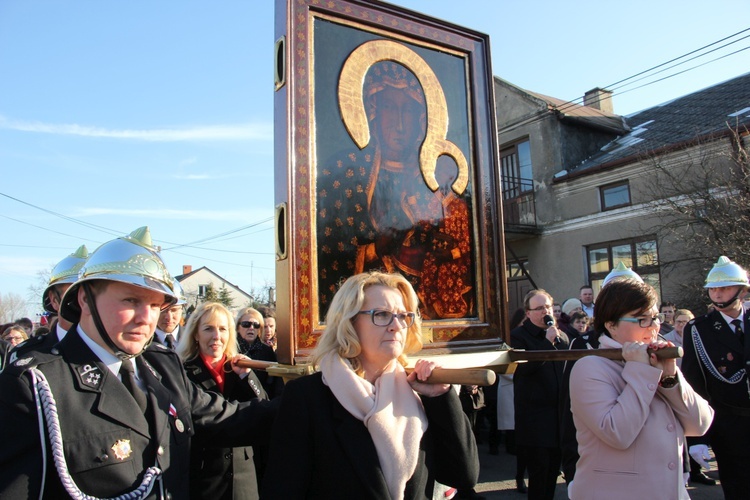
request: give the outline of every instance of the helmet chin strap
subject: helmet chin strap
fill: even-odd
[[[88,282],[81,283],[81,285],[84,290],[91,315],[97,330],[100,336],[104,342],[120,360],[125,360],[137,357],[145,351],[152,339],[147,342],[139,353],[133,354],[126,353],[117,346],[112,340],[108,334],[99,314],[93,295]]]
[[[729,300],[724,302],[718,302],[711,300],[710,295],[709,293],[709,299],[713,305],[720,309],[723,309],[729,306],[735,302],[738,298],[739,294],[743,291],[743,287],[740,287],[733,297]]]

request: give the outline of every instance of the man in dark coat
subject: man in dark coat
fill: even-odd
[[[715,412],[714,420],[706,436],[716,457],[721,485],[727,500],[746,498],[750,489],[750,409],[750,382],[747,371],[750,364],[750,343],[746,333],[750,327],[750,312],[743,310],[743,300],[748,292],[748,277],[746,271],[723,255],[708,274],[706,281],[709,297],[715,308],[712,312],[691,321],[684,329],[684,356],[681,369],[686,379],[698,394],[708,400]],[[699,463],[708,459],[706,444],[691,441],[690,454]]]
[[[61,498],[86,496],[109,497],[132,493],[134,498],[187,498],[191,438],[195,433],[212,438],[218,447],[267,443],[267,433],[257,431],[271,426],[275,406],[265,402],[231,403],[217,395],[208,393],[189,382],[178,355],[160,345],[150,345],[160,310],[175,302],[171,277],[153,246],[148,228],[141,228],[127,236],[104,244],[90,257],[76,281],[64,294],[60,314],[74,324],[63,340],[48,352],[28,351],[10,363],[0,376],[0,471],[0,498]],[[39,396],[42,408],[38,413],[35,397]]]
[[[527,460],[529,476],[528,495],[530,499],[553,499],[561,462],[559,409],[563,367],[562,362],[549,362],[519,363],[514,374],[514,392],[515,426],[518,453],[524,453]],[[568,337],[555,327],[552,315],[552,298],[545,290],[531,290],[523,300],[527,318],[522,325],[511,331],[511,346],[516,349],[539,350],[568,349]]]

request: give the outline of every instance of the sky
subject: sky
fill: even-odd
[[[180,275],[184,266],[207,267],[249,293],[274,284],[273,91],[274,2],[270,0],[174,0],[117,2],[84,0],[0,0],[0,294],[15,293],[28,301],[28,316],[41,313],[41,299],[30,291],[53,266],[84,243],[91,252],[102,243],[147,224],[172,275]],[[750,3],[745,0],[673,0],[620,2],[541,0],[392,0],[394,4],[490,35],[493,74],[522,88],[566,100],[580,99],[585,91],[596,87],[615,88],[614,111],[625,116],[707,87],[750,71],[749,31],[715,44],[750,27]]]

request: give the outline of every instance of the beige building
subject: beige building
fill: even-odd
[[[655,287],[664,299],[704,312],[684,285],[699,283],[718,255],[689,248],[685,235],[692,229],[682,219],[673,217],[673,207],[696,204],[682,180],[700,176],[700,168],[718,172],[732,164],[726,159],[737,147],[730,129],[736,128],[745,142],[750,121],[750,73],[626,117],[614,114],[610,92],[597,88],[585,94],[584,105],[569,103],[521,89],[499,78],[495,78],[496,109],[499,134],[503,214],[505,224],[510,312],[521,306],[524,293],[532,288],[545,288],[560,302],[569,297],[578,297],[581,284],[592,283],[596,294],[605,275],[621,261],[631,267]]]

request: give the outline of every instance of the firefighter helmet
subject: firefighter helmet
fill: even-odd
[[[747,272],[740,266],[725,256],[721,256],[709,272],[705,281],[705,288],[713,288],[733,286],[746,286],[750,285]]]
[[[74,283],[77,279],[80,270],[88,258],[88,251],[86,245],[82,245],[73,253],[72,253],[59,262],[53,269],[49,280],[48,285],[43,294],[43,306],[46,311],[56,315],[58,311],[53,307],[49,294],[56,285]]]
[[[92,253],[80,271],[77,280],[67,291],[63,297],[60,314],[65,319],[73,323],[79,322],[81,311],[77,300],[78,290],[83,282],[95,280],[104,280],[120,282],[156,291],[165,295],[165,308],[177,302],[178,298],[174,288],[174,281],[153,244],[149,228],[144,226],[123,237],[112,240],[103,244]]]
[[[638,282],[643,283],[643,279],[636,273],[631,268],[627,268],[621,260],[617,265],[605,278],[602,284],[602,288],[612,281],[620,279],[633,279]]]

